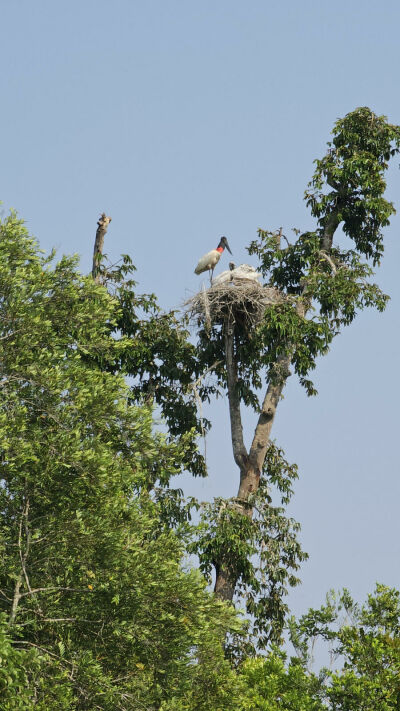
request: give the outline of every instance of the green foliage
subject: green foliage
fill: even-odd
[[[325,681],[321,692],[329,709],[333,711],[355,711],[361,709],[372,711],[394,711],[398,709],[400,694],[399,674],[400,670],[400,592],[378,583],[375,594],[369,596],[367,603],[362,606],[355,604],[347,590],[338,596],[331,592],[327,599],[327,603],[318,610],[311,610],[298,621],[290,620],[291,639],[304,663],[312,661],[312,650],[318,638],[328,641],[333,656],[341,660],[342,669],[324,671]]]
[[[326,228],[332,213],[337,213],[337,222],[343,222],[343,230],[354,242],[358,252],[373,260],[374,264],[378,262],[384,251],[382,228],[389,224],[389,218],[395,211],[393,205],[383,197],[386,187],[384,176],[389,161],[400,149],[400,127],[388,123],[385,116],[376,116],[367,106],[355,110],[336,122],[333,132],[333,140],[329,143],[326,156],[321,160],[316,160],[316,170],[306,195],[307,203],[322,229]]]
[[[373,711],[391,711],[399,708],[400,692],[399,676],[400,670],[400,592],[382,585],[377,585],[375,595],[370,595],[366,604],[359,609],[353,605],[353,615],[352,624],[343,625],[338,634],[338,652],[345,658],[343,670],[331,674],[331,686],[328,690],[328,698],[333,708],[342,711],[352,711],[361,708],[367,708]]]
[[[272,651],[265,657],[246,660],[241,669],[241,679],[243,686],[243,696],[239,707],[240,711],[323,711],[325,707],[319,698],[320,686],[319,679],[313,675],[308,673],[297,659],[293,659],[286,665],[286,655],[281,651],[277,649]]]
[[[259,239],[251,243],[249,253],[259,256],[261,271],[270,285],[278,288],[287,298],[285,302],[269,308],[255,338],[253,355],[256,359],[252,368],[259,371],[264,365],[269,373],[281,353],[290,353],[295,371],[309,394],[316,394],[312,384],[307,378],[308,373],[315,368],[316,358],[327,353],[331,343],[342,327],[351,324],[359,310],[372,306],[382,312],[389,298],[369,279],[374,273],[363,257],[372,258],[374,265],[383,254],[382,228],[387,225],[395,207],[383,197],[386,186],[384,176],[390,157],[400,151],[400,127],[388,124],[385,117],[378,117],[365,107],[356,110],[337,122],[333,131],[334,137],[324,158],[316,161],[317,167],[305,198],[313,216],[318,217],[318,227],[316,231],[297,234],[295,244],[278,245],[275,233],[259,230]],[[341,223],[344,233],[354,241],[355,249],[342,249],[332,244],[333,234]],[[251,346],[246,349],[246,359],[252,356]],[[304,305],[299,312],[299,301]]]
[[[16,649],[10,636],[6,616],[3,612],[0,616],[0,697],[3,711],[23,711],[33,708],[32,701],[32,697],[28,689],[28,673],[40,669],[40,657],[34,649],[28,651]]]
[[[400,592],[382,585],[377,585],[375,593],[369,596],[366,604],[360,606],[355,604],[347,590],[338,595],[332,592],[327,597],[326,604],[315,610],[311,609],[297,621],[292,619],[290,623],[290,635],[298,656],[290,659],[279,649],[273,647],[266,656],[246,659],[239,667],[238,672],[241,689],[241,698],[237,708],[242,711],[346,711],[397,711],[399,707],[400,691],[399,677],[400,663]],[[317,674],[310,671],[315,645],[318,640],[328,645],[331,652],[331,659],[337,661],[330,669],[324,668]]]
[[[119,299],[76,271],[76,259],[62,258],[56,265],[41,255],[19,220],[13,215],[0,226],[0,437],[1,441],[0,534],[0,608],[2,612],[3,684],[8,711],[21,708],[58,709],[118,709],[157,708],[173,699],[192,698],[192,708],[209,708],[214,700],[226,696],[231,673],[222,649],[226,631],[241,631],[233,610],[213,599],[198,571],[182,569],[184,530],[176,532],[161,523],[166,499],[151,492],[156,481],[163,483],[185,466],[185,436],[168,442],[166,436],[153,430],[151,405],[133,405],[123,375],[113,372],[115,362],[129,345],[124,337],[116,339],[111,332],[120,315]]]
[[[308,556],[302,551],[297,535],[300,525],[286,516],[283,506],[289,503],[292,493],[292,483],[297,477],[297,467],[288,463],[284,458],[282,450],[270,443],[264,465],[265,474],[257,491],[247,502],[254,511],[253,517],[243,516],[236,500],[217,499],[211,504],[204,504],[196,538],[191,550],[199,555],[201,571],[210,579],[213,565],[218,570],[218,561],[223,560],[237,575],[236,597],[239,601],[243,600],[251,621],[251,637],[253,645],[262,649],[272,642],[281,642],[285,619],[288,609],[284,599],[289,587],[293,587],[300,582],[295,573]],[[274,487],[281,499],[281,506],[272,506],[271,494]]]
[[[283,354],[290,354],[293,368],[309,395],[316,394],[311,381],[306,376],[315,368],[317,357],[326,355],[333,340],[340,332],[341,327],[349,325],[364,307],[374,307],[381,311],[385,308],[388,298],[377,285],[367,280],[373,273],[371,267],[362,261],[359,255],[353,250],[331,249],[329,257],[320,250],[318,233],[307,233],[299,236],[295,244],[289,246],[284,250],[277,250],[272,233],[259,230],[259,240],[251,243],[250,252],[258,254],[262,263],[261,269],[269,276],[269,283],[287,294],[286,302],[272,306],[268,309],[255,337],[254,346],[258,349],[257,368],[266,367],[270,378],[277,359]],[[246,358],[250,350],[247,346]]]

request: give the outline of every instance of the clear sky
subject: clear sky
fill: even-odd
[[[397,0],[301,0],[212,0],[113,0],[13,0],[1,2],[0,84],[1,172],[0,196],[5,211],[14,206],[46,251],[55,246],[61,253],[79,252],[83,271],[90,268],[96,222],[102,210],[112,217],[105,249],[114,262],[121,253],[130,253],[138,268],[137,278],[143,291],[156,291],[164,308],[177,307],[202,284],[192,271],[200,255],[217,245],[218,236],[227,234],[236,262],[250,261],[244,249],[259,228],[313,228],[302,194],[313,171],[313,159],[322,156],[334,121],[358,106],[366,106],[400,124],[399,49],[400,5]],[[399,216],[386,231],[386,255],[376,279],[392,299],[384,316],[367,311],[335,343],[329,355],[319,362],[315,378],[320,396],[309,400],[292,378],[279,411],[273,434],[291,461],[299,463],[300,476],[290,513],[302,523],[302,541],[311,558],[301,569],[302,585],[289,598],[296,614],[321,603],[328,588],[347,586],[360,601],[373,589],[376,580],[400,587],[399,482],[399,311]],[[216,423],[207,444],[210,479],[186,486],[202,498],[237,493],[237,473],[230,449],[226,401],[220,401],[209,413]],[[389,196],[400,209],[400,176],[398,160],[389,173]],[[247,442],[251,436],[254,416],[246,414]],[[228,260],[224,254],[220,269],[226,268]]]

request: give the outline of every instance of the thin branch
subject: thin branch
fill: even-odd
[[[40,592],[56,592],[60,591],[75,592],[87,592],[87,588],[74,588],[58,586],[53,586],[55,587],[51,587],[45,588],[46,587],[32,589],[31,588],[29,592],[21,593],[20,598]]]
[[[216,361],[202,373],[198,379],[192,383],[188,384],[188,390],[197,387],[201,384],[205,377],[209,372],[213,372],[217,366],[221,364],[224,361],[219,360],[217,361]]]
[[[93,624],[101,624],[103,620],[91,620],[83,618],[72,618],[74,617],[66,618],[47,618],[43,615],[38,612],[39,617],[41,618],[43,622],[50,623],[69,622],[74,623],[79,622]]]
[[[53,657],[59,660],[64,664],[73,668],[75,667],[74,663],[70,662],[64,658],[45,648],[30,641],[17,639],[18,640],[11,640],[11,643],[18,645],[28,645],[37,649],[52,657]]]

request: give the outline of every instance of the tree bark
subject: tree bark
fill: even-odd
[[[100,283],[101,279],[100,270],[100,263],[101,257],[103,253],[104,241],[105,235],[112,218],[107,216],[103,212],[97,223],[98,227],[97,228],[94,249],[93,255],[92,274],[93,278],[95,282]]]
[[[242,420],[241,421],[240,399],[237,388],[238,384],[237,371],[237,367],[234,350],[234,322],[227,320],[224,326],[225,352],[225,357],[227,377],[228,395],[232,444],[234,459],[239,468],[242,469],[246,466],[248,459],[248,454],[244,444]]]
[[[215,595],[221,600],[231,602],[233,598],[237,581],[237,574],[232,570],[222,561],[221,564],[216,567],[216,580],[214,590]]]
[[[340,214],[339,216],[340,209],[338,204],[337,207],[325,218],[321,238],[321,249],[327,252],[331,251],[333,239],[334,234],[340,223]]]

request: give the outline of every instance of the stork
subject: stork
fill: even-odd
[[[222,236],[216,249],[212,250],[203,256],[199,261],[196,267],[195,271],[196,275],[208,270],[210,271],[210,282],[211,284],[214,269],[220,258],[225,248],[232,254],[226,237]]]
[[[242,264],[237,267],[233,262],[229,262],[229,270],[227,270],[218,275],[213,281],[213,285],[219,285],[223,283],[232,282],[236,281],[241,282],[245,281],[258,282],[262,276],[254,267],[246,264]]]

